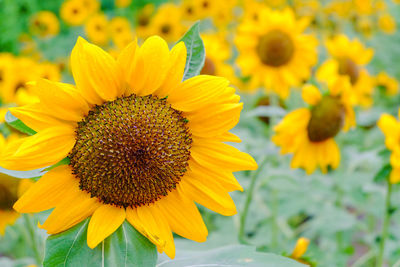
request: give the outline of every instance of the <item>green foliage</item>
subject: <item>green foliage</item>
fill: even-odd
[[[21,120],[17,118],[8,111],[6,114],[5,119],[6,123],[17,130],[21,132],[29,135],[33,135],[37,133],[36,132],[24,124]]]
[[[199,266],[236,266],[257,267],[261,266],[266,267],[298,267],[307,266],[288,258],[269,253],[256,252],[254,247],[241,245],[233,245],[206,251],[195,251],[181,250],[174,260],[168,259],[160,259],[159,262],[158,267],[176,267]]]
[[[48,237],[46,244],[46,252],[43,267],[72,266],[122,266],[145,267],[155,266],[157,259],[157,253],[154,245],[138,232],[127,222],[123,223],[119,229],[111,236],[106,239],[94,249],[89,248],[86,241],[89,219],[87,219],[76,226],[62,233]]]
[[[196,22],[185,34],[178,42],[184,41],[187,51],[187,56],[183,80],[185,80],[200,74],[201,69],[202,70],[205,60],[205,49],[204,44],[200,36],[200,23]]]

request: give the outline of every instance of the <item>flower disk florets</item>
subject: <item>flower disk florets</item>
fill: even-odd
[[[69,156],[73,172],[80,181],[80,189],[90,193],[92,197],[96,197],[105,204],[110,204],[121,207],[137,207],[154,202],[175,188],[186,171],[188,163],[192,141],[191,135],[187,126],[187,121],[180,112],[172,108],[165,99],[160,99],[154,96],[132,96],[124,97],[94,107],[82,121],[78,123],[76,134],[76,143]]]

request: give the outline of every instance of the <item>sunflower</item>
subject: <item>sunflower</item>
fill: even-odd
[[[268,8],[262,8],[256,17],[253,13],[253,19],[247,19],[242,22],[238,29],[238,33],[235,41],[239,52],[237,62],[244,76],[252,76],[251,82],[254,85],[250,87],[264,86],[267,91],[272,90],[278,94],[282,98],[287,98],[289,94],[289,90],[291,86],[297,86],[301,85],[303,81],[309,78],[311,71],[311,67],[317,62],[317,39],[310,35],[306,35],[302,33],[308,25],[308,19],[301,19],[297,20],[292,10],[287,8],[282,11],[272,11]]]
[[[63,21],[72,26],[78,26],[83,24],[90,14],[88,9],[85,5],[83,1],[77,0],[67,0],[62,3],[62,4],[60,8],[60,15]]]
[[[228,192],[242,189],[231,172],[258,168],[256,162],[249,155],[223,143],[229,141],[241,141],[228,132],[238,122],[242,106],[238,96],[225,78],[201,75],[182,81],[186,59],[186,49],[183,42],[177,43],[170,52],[167,43],[159,37],[154,36],[147,39],[140,48],[135,41],[124,49],[116,61],[100,48],[79,38],[71,54],[71,67],[76,86],[44,80],[39,80],[32,88],[40,98],[41,103],[17,108],[10,108],[10,112],[36,131],[35,135],[23,139],[15,151],[9,147],[1,161],[1,166],[8,169],[21,170],[34,169],[54,164],[68,156],[70,163],[50,170],[27,192],[13,205],[16,210],[23,213],[54,209],[42,226],[51,235],[67,230],[91,215],[87,237],[88,247],[94,248],[117,229],[126,220],[172,259],[175,253],[172,231],[186,238],[201,242],[206,241],[207,231],[194,201],[224,215],[236,214],[236,208]]]
[[[49,37],[57,35],[59,31],[59,22],[56,16],[53,12],[47,11],[40,11],[31,18],[30,29],[33,34],[38,35],[42,37]]]
[[[19,213],[13,210],[13,206],[17,199],[34,183],[28,179],[18,179],[4,174],[0,174],[0,235],[4,235],[5,229],[8,225],[12,225],[19,218]],[[19,138],[15,135],[11,135],[7,140],[0,134],[0,145],[2,150],[6,145],[8,145]]]
[[[302,95],[305,102],[312,106],[309,108],[301,108],[294,111],[285,116],[283,120],[274,128],[275,134],[271,139],[275,144],[281,147],[281,154],[293,153],[294,154],[291,164],[291,168],[304,168],[308,175],[314,172],[317,167],[320,167],[323,173],[327,173],[328,165],[334,169],[338,167],[340,160],[340,152],[334,138],[339,133],[342,128],[345,132],[351,127],[355,125],[355,115],[349,97],[350,84],[347,78],[339,78],[331,87],[328,94],[322,95],[316,87],[311,85],[307,85],[303,87]]]
[[[380,16],[379,15],[378,24],[379,27],[384,33],[389,34],[394,34],[396,31],[396,20],[389,14],[384,14]]]
[[[158,10],[155,15],[152,19],[149,29],[149,34],[156,35],[160,36],[168,42],[172,42],[178,39],[184,33],[185,29],[181,22],[182,20],[182,9],[172,3],[162,4]]]
[[[388,74],[384,72],[381,72],[376,76],[375,81],[375,85],[383,88],[386,94],[390,96],[396,95],[398,92],[399,88],[399,84],[397,80],[393,77],[389,76]]]
[[[94,15],[89,18],[85,25],[85,30],[88,37],[90,41],[98,45],[106,45],[109,39],[108,26],[108,22],[107,17],[103,14],[99,13]]]
[[[400,141],[399,143],[400,137],[400,123],[394,116],[387,114],[383,114],[380,118],[377,123],[378,126],[385,135],[385,144],[388,149],[392,152],[390,158],[390,163],[392,167],[392,170],[389,177],[391,183],[396,183],[400,182]],[[400,116],[400,110],[399,108],[398,116]]]
[[[36,99],[31,93],[26,83],[34,79],[38,79],[38,72],[40,69],[35,62],[35,61],[30,58],[26,57],[19,57],[12,60],[11,73],[7,76],[5,76],[4,81],[2,85],[1,95],[2,99],[5,103],[9,103],[26,104],[25,100],[30,102],[31,101],[35,103]],[[32,95],[32,99],[30,96]]]
[[[374,82],[373,78],[369,74],[365,66],[367,64],[371,61],[374,53],[373,49],[364,47],[357,39],[350,41],[346,36],[341,34],[334,37],[326,42],[327,49],[332,58],[325,61],[317,71],[316,74],[317,79],[329,83],[327,84],[334,83],[338,77],[347,77],[350,79],[352,86],[351,95],[355,102],[354,104],[361,105],[368,108],[372,103],[372,97]]]
[[[127,7],[131,4],[132,0],[115,0],[115,6],[119,8],[125,8]]]
[[[149,28],[151,20],[152,15],[154,11],[154,5],[152,4],[147,4],[140,10],[135,18],[136,18],[136,26],[135,31],[138,37],[143,38],[147,38],[149,35]]]
[[[109,24],[109,31],[112,39],[114,43],[120,49],[124,48],[126,46],[134,40],[134,37],[132,32],[132,28],[130,22],[124,17],[119,16],[117,17],[112,18]]]

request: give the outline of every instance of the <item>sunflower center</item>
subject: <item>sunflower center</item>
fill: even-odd
[[[278,67],[284,65],[290,61],[293,56],[294,52],[294,44],[292,40],[289,35],[279,30],[274,30],[260,37],[259,42],[257,46],[257,52],[260,59],[264,64],[270,66],[274,67]]]
[[[69,156],[73,172],[80,181],[80,188],[106,204],[111,204],[121,207],[137,207],[154,202],[167,194],[176,187],[187,169],[192,139],[189,130],[186,125],[187,121],[180,112],[172,108],[165,99],[160,99],[154,96],[140,96],[133,95],[126,97],[122,97],[99,106],[95,106],[83,120],[78,123],[76,134],[76,143]]]
[[[17,200],[18,199],[17,195],[18,179],[14,179],[7,177],[0,176],[0,210],[12,210],[14,204]]]
[[[168,24],[164,24],[161,28],[161,32],[164,34],[166,34],[170,33],[171,29],[171,26]]]
[[[348,75],[352,84],[354,84],[358,81],[359,75],[359,69],[356,63],[350,59],[346,58],[341,58],[343,59],[339,59],[339,73],[342,75]]]
[[[214,63],[210,58],[206,57],[205,60],[204,65],[201,71],[201,74],[210,75],[215,75],[216,73],[216,67]]]
[[[311,117],[307,127],[308,136],[310,141],[315,142],[319,142],[324,141],[337,135],[343,125],[344,119],[344,107],[340,101],[337,97],[329,96],[324,96],[320,102],[312,108],[311,113]]]

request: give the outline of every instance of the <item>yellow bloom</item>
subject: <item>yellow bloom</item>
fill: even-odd
[[[117,46],[120,49],[124,48],[127,45],[134,40],[134,37],[132,32],[132,28],[129,21],[126,18],[122,17],[114,17],[110,22],[109,26],[109,30],[113,41]]]
[[[26,83],[30,81],[38,78],[38,69],[36,64],[31,58],[23,57],[14,58],[12,62],[11,73],[7,76],[2,85],[1,95],[2,99],[5,103],[18,103],[19,99],[18,94],[26,94],[31,95],[28,87]],[[34,96],[30,99],[34,102],[36,100]]]
[[[58,65],[48,62],[44,62],[37,65],[37,77],[44,78],[53,81],[57,82],[61,81],[61,75],[60,70]]]
[[[397,94],[398,92],[399,86],[398,81],[394,78],[390,76],[384,72],[380,72],[377,76],[375,80],[376,86],[382,86],[384,89],[387,95],[392,96]]]
[[[115,0],[115,6],[119,8],[123,8],[127,7],[131,4],[132,0]]]
[[[297,240],[297,241],[294,249],[292,253],[291,257],[295,259],[300,259],[304,254],[307,250],[310,240],[306,238],[302,237]]]
[[[384,14],[380,16],[379,15],[378,24],[379,27],[384,33],[389,34],[394,34],[396,31],[396,22],[394,18],[389,14]]]
[[[238,86],[239,81],[238,80],[231,65],[226,62],[232,57],[231,53],[231,49],[228,42],[226,40],[226,36],[221,34],[202,34],[202,39],[205,45],[206,57],[205,61],[201,74],[218,76],[225,77],[229,79],[233,85]]]
[[[90,14],[90,10],[86,7],[83,1],[79,0],[67,0],[65,1],[64,1],[60,8],[60,15],[63,21],[64,21],[68,24],[74,26],[78,26],[83,24]]]
[[[149,33],[149,29],[152,13],[153,15],[154,9],[154,5],[152,4],[148,4],[142,8],[138,13],[136,17],[135,15],[136,21],[136,26],[135,30],[138,37],[142,38],[146,38],[151,35]]]
[[[0,235],[4,235],[5,229],[8,225],[12,225],[18,218],[20,214],[12,209],[13,205],[22,194],[26,192],[33,183],[33,182],[28,179],[20,179],[14,178],[4,174],[0,174]],[[0,144],[2,151],[6,145],[10,145],[10,142],[19,138],[14,135],[10,135],[12,136],[6,140],[1,134],[0,137]]]
[[[301,108],[294,111],[285,116],[281,122],[274,128],[275,134],[271,139],[275,144],[281,147],[281,154],[293,153],[294,154],[291,164],[291,168],[304,168],[308,175],[313,173],[317,167],[320,167],[323,173],[327,172],[329,166],[334,169],[338,167],[340,162],[340,152],[334,138],[339,133],[342,128],[345,132],[351,127],[355,125],[355,115],[348,95],[350,88],[348,80],[344,78],[340,78],[330,87],[329,94],[325,95],[321,95],[320,91],[315,86],[309,85],[304,86],[302,93],[304,101],[309,104],[312,108]]]
[[[256,19],[250,19],[243,21],[239,27],[238,33],[235,41],[239,52],[237,62],[244,76],[252,76],[251,81],[254,85],[250,87],[264,86],[267,91],[272,90],[278,94],[281,98],[287,98],[290,92],[290,87],[302,85],[303,81],[308,79],[311,73],[311,69],[317,60],[317,39],[310,35],[306,35],[302,33],[308,25],[308,19],[303,19],[297,20],[292,10],[288,9],[281,11],[272,11],[267,8],[262,8]]]
[[[377,123],[378,126],[385,135],[385,144],[388,149],[392,152],[390,158],[390,163],[392,167],[392,170],[389,177],[391,183],[396,183],[400,182],[400,140],[400,123],[394,116],[387,114],[383,114],[380,118]],[[399,111],[398,117],[400,114],[400,108]]]
[[[85,30],[88,37],[90,41],[98,45],[103,45],[107,44],[108,40],[109,40],[108,25],[107,17],[103,14],[99,13],[94,15],[89,18],[85,25]]]
[[[363,16],[361,17],[359,17],[356,22],[355,29],[359,32],[365,37],[367,38],[371,38],[373,33],[373,30],[374,26],[370,16]]]
[[[369,63],[373,56],[374,52],[372,48],[366,48],[356,39],[351,41],[344,35],[339,35],[326,42],[327,49],[332,58],[325,61],[317,71],[316,78],[321,81],[326,82],[328,85],[336,82],[338,77],[348,77],[350,80],[352,85],[351,96],[355,104],[364,106],[365,107],[369,107],[372,103],[372,97],[374,81],[365,68],[365,65]]]
[[[51,165],[68,156],[71,164],[57,167],[48,172],[13,205],[18,212],[37,212],[55,208],[42,226],[51,235],[67,230],[91,215],[87,237],[88,246],[93,248],[110,235],[126,220],[158,247],[159,251],[173,258],[175,253],[172,231],[186,238],[201,242],[206,241],[207,231],[194,201],[224,215],[236,214],[236,208],[228,192],[242,189],[231,172],[257,168],[256,162],[248,155],[224,143],[228,141],[240,141],[237,137],[228,132],[238,121],[242,107],[238,96],[225,78],[203,75],[197,76],[182,82],[186,58],[186,49],[183,42],[178,43],[170,51],[166,42],[159,37],[155,36],[147,39],[140,48],[135,41],[125,48],[116,61],[100,48],[79,38],[71,54],[71,67],[76,86],[40,80],[33,89],[40,99],[40,103],[18,108],[11,108],[10,112],[36,131],[35,135],[25,138],[17,149],[8,149],[1,159],[1,166],[9,169],[28,170]]]
[[[181,23],[182,14],[181,9],[177,6],[171,3],[167,3],[162,5],[158,10],[154,17],[152,18],[149,31],[149,34],[156,35],[160,36],[168,42],[172,42],[178,40],[183,33],[184,33],[185,29]]]
[[[58,34],[59,30],[59,22],[55,14],[49,11],[40,11],[31,18],[30,29],[33,34],[38,35],[42,37],[48,37],[53,36]]]

